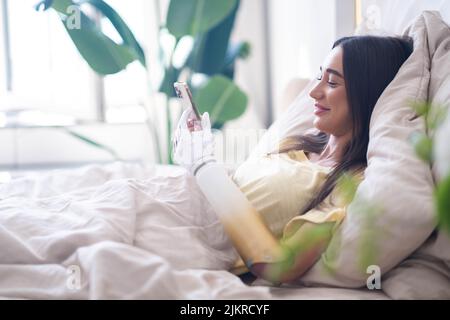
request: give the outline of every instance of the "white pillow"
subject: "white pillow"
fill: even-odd
[[[434,233],[420,248],[383,278],[382,285],[384,292],[394,299],[450,299],[450,236],[444,229]],[[431,74],[429,86],[429,99],[433,106],[444,105],[448,110],[450,99],[450,26],[438,19],[431,19],[429,22],[434,34],[429,35],[429,50],[431,59]],[[434,145],[436,181],[450,174],[450,145],[448,140],[450,136],[450,114],[447,114],[445,121],[436,132]]]
[[[443,123],[436,132],[435,143],[435,159],[436,157],[435,168],[436,180],[439,180],[450,173],[450,145],[448,140],[450,136],[450,110],[448,110],[450,106],[450,26],[442,21],[436,21],[433,28],[440,31],[432,35],[437,38],[429,43],[430,53],[433,57],[432,59],[431,74],[429,89],[430,100],[433,106],[445,106],[447,109],[447,116]]]
[[[360,261],[363,253],[375,254],[375,262],[383,274],[397,265],[419,247],[430,235],[436,226],[434,216],[432,199],[433,181],[430,168],[416,156],[408,139],[414,131],[424,131],[424,123],[422,117],[411,120],[415,115],[407,102],[427,99],[430,74],[429,41],[437,41],[436,37],[429,36],[433,33],[432,25],[439,17],[429,12],[425,12],[404,32],[414,38],[414,52],[401,68],[395,78],[381,96],[375,107],[370,124],[370,140],[368,148],[368,166],[365,173],[365,178],[358,188],[355,199],[365,201],[378,207],[370,219],[359,209],[356,200],[349,206],[346,219],[336,231],[327,250],[320,259],[299,281],[302,285],[330,285],[344,287],[365,287],[368,276],[365,266],[361,266]],[[255,156],[272,150],[281,139],[289,135],[303,133],[312,128],[313,104],[307,94],[313,83],[311,83],[288,109],[282,117],[274,123],[251,156]],[[377,252],[367,252],[362,249],[364,235],[374,235],[373,239]]]

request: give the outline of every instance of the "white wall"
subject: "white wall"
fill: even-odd
[[[277,0],[270,2],[271,16],[271,34],[272,78],[272,87],[275,104],[275,115],[279,115],[281,96],[284,89],[292,78],[298,77],[305,78],[311,78],[316,75],[322,62],[330,50],[334,41],[341,36],[353,34],[354,25],[354,0]]]
[[[354,30],[354,0],[245,0],[241,0],[241,5],[233,34],[233,40],[248,40],[253,48],[249,59],[239,62],[237,68],[236,81],[249,96],[249,105],[246,113],[239,119],[228,124],[226,128],[264,128],[267,123],[269,105],[273,107],[273,119],[277,118],[280,112],[280,105],[282,94],[288,83],[293,78],[300,77],[311,78],[315,75],[335,39],[345,35],[351,35]],[[267,1],[268,7],[268,21],[264,15],[264,4]],[[265,44],[266,36],[269,40],[269,53]],[[268,57],[271,62],[271,66],[267,65]],[[264,30],[269,29],[268,35]]]
[[[248,106],[244,115],[238,119],[227,124],[227,128],[263,128],[267,114],[267,108],[270,103],[267,99],[267,95],[265,90],[267,78],[266,51],[265,53],[264,21],[263,0],[241,0],[240,8],[236,20],[232,36],[232,41],[248,41],[251,46],[251,54],[247,59],[238,61],[236,68],[235,81],[248,96],[249,100]]]

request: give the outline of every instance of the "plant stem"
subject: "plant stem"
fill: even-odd
[[[172,136],[172,125],[170,107],[170,99],[167,95],[165,104],[166,106],[167,128],[167,158],[168,164],[173,164],[172,153],[171,134]]]
[[[156,153],[158,163],[162,165],[162,155],[159,136],[155,125],[159,121],[153,121],[147,106],[143,105],[144,110],[147,118],[145,122],[148,129],[153,138],[154,144],[154,149]],[[155,110],[156,106],[154,94],[155,94],[150,77],[149,73],[146,67],[146,79],[149,98],[152,100],[153,109]],[[154,112],[156,116],[156,111],[154,111]]]
[[[150,116],[150,115],[146,106],[143,106],[146,113],[147,119],[145,122],[148,129],[150,133],[153,137],[154,143],[154,149],[156,152],[158,164],[162,164],[162,158],[160,142],[158,133],[154,122],[152,123]]]
[[[156,154],[156,158],[157,163],[162,164],[163,162],[162,155],[162,151],[161,147],[160,140],[156,126],[159,122],[157,119],[153,120],[148,108],[147,102],[146,104],[142,106],[146,115],[146,119],[145,123],[147,128],[153,139],[154,144],[153,148]],[[155,119],[157,117],[155,95],[156,92],[153,87],[152,81],[148,67],[148,63],[145,67],[146,80],[148,93],[149,104],[153,107]],[[160,10],[159,11],[160,5],[159,0],[155,0],[154,3],[157,14],[157,18],[156,25],[160,27],[161,21],[159,14]]]
[[[172,146],[171,142],[172,130],[172,125],[170,107],[170,96],[166,95],[166,100],[165,104],[166,112],[167,136],[167,163],[169,164],[173,164],[172,153]],[[169,68],[173,68],[173,57],[177,47],[180,40],[180,38],[177,38],[175,43],[174,48],[170,55],[169,64]]]

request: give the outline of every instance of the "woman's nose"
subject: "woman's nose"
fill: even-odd
[[[311,90],[309,93],[310,97],[311,97],[316,100],[320,100],[323,96],[323,92],[320,89],[320,82],[318,82]]]

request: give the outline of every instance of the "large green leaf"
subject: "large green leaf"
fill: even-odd
[[[238,58],[245,59],[250,55],[251,50],[251,46],[249,42],[243,41],[242,42],[238,42],[236,43],[230,44],[227,50],[225,59],[224,63],[225,63],[224,67],[227,68],[234,65],[235,62]]]
[[[180,74],[180,70],[171,66],[165,70],[164,77],[159,87],[158,91],[161,92],[165,93],[168,97],[176,97],[176,96],[173,84],[177,81]]]
[[[131,51],[127,46],[117,44],[101,32],[95,24],[83,13],[81,13],[81,21],[82,27],[79,29],[69,29],[64,21],[62,21],[67,31],[78,50],[83,57],[93,70],[102,75],[113,74],[122,71],[130,63],[135,60],[135,57]]]
[[[224,63],[224,66],[221,72],[221,74],[233,80],[235,71],[235,63],[238,58],[246,59],[250,53],[250,44],[247,42],[238,42],[240,43],[230,44],[228,47]]]
[[[35,5],[35,8],[38,12],[42,6],[44,11],[48,9],[52,6],[53,0],[44,0],[42,1],[41,1]]]
[[[235,8],[237,0],[171,0],[168,11],[166,23],[170,33],[179,38],[185,35],[190,35],[195,36],[206,31],[215,26],[228,16],[233,9]]]
[[[44,12],[50,8],[51,8],[63,15],[63,16],[68,14],[67,9],[70,6],[75,5],[72,0],[43,0],[41,1],[35,5],[35,11],[39,11],[42,7]]]
[[[128,64],[137,59],[142,60],[138,49],[132,43],[128,27],[121,26],[116,17],[115,23],[112,21],[113,25],[120,26],[119,32],[124,40],[124,44],[118,44],[105,35],[94,22],[85,14],[80,9],[80,28],[69,28],[66,22],[68,17],[67,8],[70,6],[78,6],[72,0],[54,0],[50,2],[49,0],[40,2],[36,7],[37,9],[43,5],[45,9],[49,4],[55,10],[60,13],[61,20],[68,33],[79,52],[92,69],[98,73],[104,75],[117,73],[124,69]],[[108,12],[109,16],[113,16],[112,12]],[[100,6],[99,1],[95,2]],[[126,44],[131,42],[131,45]],[[145,63],[145,60],[141,61]]]
[[[115,28],[123,40],[123,44],[130,47],[133,52],[144,67],[146,64],[145,55],[143,49],[137,41],[132,32],[127,25],[116,11],[110,6],[102,0],[83,0],[78,3],[88,3],[93,6],[100,11],[102,15],[109,19],[112,24]]]
[[[247,96],[228,78],[219,75],[211,78],[209,80],[204,87],[200,88],[195,94],[196,103],[201,113],[207,111],[210,115],[211,123],[224,123],[227,121],[237,118],[244,113],[247,105]]]
[[[226,18],[216,26],[197,38],[194,48],[188,60],[188,65],[194,72],[206,74],[210,76],[222,72],[226,63],[225,62],[231,33],[235,20],[240,1],[236,1],[236,5]]]

